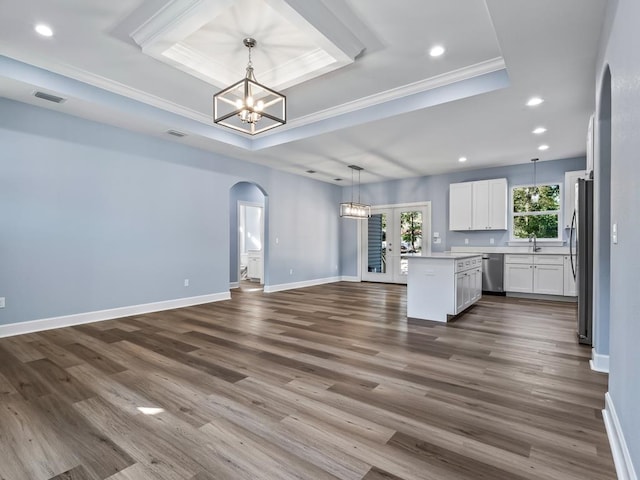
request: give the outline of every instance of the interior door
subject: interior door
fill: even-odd
[[[429,251],[430,226],[429,205],[424,203],[419,205],[397,206],[378,208],[372,208],[371,217],[364,223],[362,249],[362,280],[367,281],[391,283],[407,283],[408,265],[408,256],[415,255],[422,255]]]

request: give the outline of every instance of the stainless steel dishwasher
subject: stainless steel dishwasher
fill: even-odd
[[[483,292],[499,294],[504,294],[504,287],[503,283],[504,271],[504,254],[499,253],[482,254],[482,288]]]

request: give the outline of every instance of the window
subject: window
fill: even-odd
[[[535,187],[531,186],[520,186],[512,188],[512,239],[529,239],[533,234],[539,239],[559,239],[560,235],[559,225],[560,207],[560,184],[548,184]]]

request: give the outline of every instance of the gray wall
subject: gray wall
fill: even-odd
[[[0,296],[6,297],[6,309],[0,309],[0,324],[4,324],[223,292],[229,290],[230,266],[230,188],[239,181],[259,183],[269,194],[268,243],[270,260],[266,280],[271,285],[326,278],[337,274],[339,255],[339,219],[336,211],[342,191],[339,187],[235,160],[229,160],[197,149],[0,98]],[[190,279],[190,287],[183,287],[184,278]]]
[[[640,240],[640,224],[638,212],[640,205],[640,176],[638,172],[640,145],[640,52],[638,48],[638,20],[640,16],[640,3],[636,0],[620,0],[609,4],[609,15],[613,18],[610,35],[603,38],[601,61],[597,69],[596,78],[598,85],[595,91],[600,92],[603,74],[608,64],[611,70],[612,94],[611,125],[612,136],[611,151],[611,222],[618,225],[618,244],[611,245],[610,292],[610,362],[609,393],[620,423],[636,472],[640,472],[640,351],[638,344],[640,337],[640,298],[638,286],[640,282],[640,258],[637,251]],[[601,117],[598,110],[596,118]]]
[[[432,215],[432,232],[438,232],[442,240],[440,244],[432,244],[432,251],[447,251],[453,246],[464,246],[466,237],[470,240],[468,246],[491,246],[490,239],[494,239],[494,246],[505,245],[509,240],[509,231],[500,231],[456,232],[448,230],[449,192],[449,184],[453,183],[498,178],[507,178],[509,186],[533,184],[533,164],[521,164],[521,165],[474,170],[448,174],[361,185],[361,201],[376,205],[381,205],[431,201]],[[568,159],[539,162],[537,166],[537,183],[564,182],[564,172],[585,169],[586,157]],[[342,275],[357,275],[356,256],[357,242],[356,221],[342,219],[341,243],[347,246],[341,252]],[[349,187],[343,187],[343,202],[350,199],[351,191]],[[511,227],[511,217],[508,222]]]

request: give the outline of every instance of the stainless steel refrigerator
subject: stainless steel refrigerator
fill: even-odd
[[[585,179],[578,179],[576,186],[576,203],[573,216],[570,242],[571,256],[573,274],[577,284],[578,300],[578,339],[581,344],[592,345],[593,307],[592,309],[593,286],[593,180]],[[573,235],[575,231],[575,246]]]

